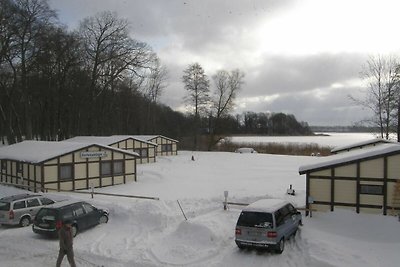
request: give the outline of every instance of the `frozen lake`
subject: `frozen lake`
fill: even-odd
[[[313,143],[317,144],[321,146],[328,146],[333,148],[339,146],[343,146],[368,140],[376,138],[376,134],[370,133],[316,133],[318,134],[322,134],[324,135],[308,136],[236,136],[230,137],[230,141],[234,143],[244,143],[248,144],[265,143]]]

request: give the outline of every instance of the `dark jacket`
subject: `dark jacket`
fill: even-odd
[[[63,225],[58,232],[59,237],[60,249],[61,250],[67,251],[68,250],[72,250],[73,244],[73,238],[71,226]]]

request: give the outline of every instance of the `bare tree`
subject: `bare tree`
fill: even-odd
[[[116,83],[131,73],[136,75],[140,75],[139,70],[143,68],[149,68],[152,56],[152,51],[145,43],[139,42],[129,37],[129,24],[127,20],[118,18],[116,14],[111,12],[103,12],[87,18],[82,21],[79,28],[79,33],[81,37],[85,54],[86,68],[91,73],[90,78],[88,101],[93,108],[98,97],[106,90],[114,91]],[[90,109],[88,121],[88,134],[92,133],[94,119],[97,118],[96,111]],[[112,99],[103,99],[107,97],[104,93],[102,101],[112,101]],[[101,112],[105,112],[104,108]]]
[[[241,89],[244,82],[244,73],[237,69],[230,72],[223,70],[218,71],[213,77],[213,79],[215,86],[214,96],[212,102],[212,111],[215,115],[213,129],[210,136],[209,149],[210,149],[219,141],[214,138],[220,134],[221,126],[221,119],[228,116],[234,106],[234,102],[236,98],[237,94]]]
[[[375,56],[375,57],[371,56],[363,68],[362,76],[368,85],[368,90],[365,99],[360,100],[350,96],[350,98],[360,105],[369,109],[374,113],[373,117],[371,121],[374,125],[378,126],[380,130],[380,137],[388,139],[391,131],[393,130],[394,114],[397,109],[396,102],[398,98],[397,94],[396,71],[398,64],[396,59],[392,57]]]
[[[203,69],[199,63],[190,64],[184,71],[184,74],[182,80],[184,84],[184,87],[187,91],[187,95],[185,98],[185,100],[188,105],[194,112],[194,150],[198,150],[198,135],[200,131],[200,114],[205,113],[209,105],[210,98],[209,93],[209,89],[210,83],[208,78]]]
[[[168,73],[167,68],[163,65],[161,65],[159,58],[155,57],[153,62],[153,66],[151,67],[150,72],[147,78],[145,88],[145,94],[149,99],[151,102],[156,103],[167,85]]]
[[[209,94],[209,90],[210,84],[209,80],[203,69],[199,63],[190,64],[184,71],[184,74],[182,80],[184,84],[184,88],[186,89],[188,94],[185,99],[186,103],[194,110],[194,114],[195,118],[199,118],[201,112],[205,111],[208,106],[210,98]]]

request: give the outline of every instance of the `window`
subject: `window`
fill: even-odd
[[[378,195],[383,195],[383,186],[379,185],[361,185],[360,190],[360,194]]]
[[[120,175],[124,173],[124,161],[120,160],[112,162],[111,161],[107,161],[101,162],[100,168],[101,176],[105,176]],[[113,164],[113,165],[110,164],[114,163]],[[111,168],[112,167],[114,168]]]
[[[138,153],[141,157],[147,157],[148,155],[148,149],[146,148],[137,148],[139,149],[135,149],[134,152]]]
[[[260,227],[271,228],[273,224],[272,214],[271,213],[257,212],[249,212],[245,211],[240,214],[237,224],[237,225],[241,226],[250,227],[258,226]]]
[[[90,212],[94,211],[94,210],[93,206],[89,205],[90,204],[83,203],[83,206],[86,212],[86,213],[90,213]]]
[[[6,170],[7,166],[7,162],[3,160],[2,162],[1,160],[1,168],[2,170]]]
[[[107,162],[101,162],[100,171],[101,176],[111,176],[112,173],[111,168],[111,162],[109,161],[105,161]]]
[[[84,209],[83,210],[82,206],[79,205],[79,206],[74,207],[74,210],[75,216],[80,216],[84,214],[85,214]]]
[[[172,152],[172,144],[162,144],[161,149],[162,152]]]
[[[20,162],[16,162],[16,165],[17,173],[22,173],[23,171],[23,164]]]
[[[42,205],[47,205],[52,204],[55,202],[53,200],[46,198],[40,198],[40,202],[41,200]]]
[[[73,216],[73,212],[71,208],[66,208],[68,209],[64,209],[62,213],[63,213],[62,215],[62,219],[65,220],[71,219],[75,216]]]
[[[73,179],[73,165],[71,164],[66,164],[64,165],[60,165],[59,170],[59,174],[60,180],[69,180]]]
[[[29,207],[33,207],[40,206],[39,200],[35,198],[33,199],[28,199],[27,202],[27,206]]]
[[[13,208],[14,210],[26,208],[26,204],[25,201],[17,201],[19,202],[15,202],[13,206]]]
[[[123,167],[123,163],[125,162],[121,161],[115,161],[113,165],[114,169],[113,168],[114,174],[115,175],[120,175],[124,173]]]

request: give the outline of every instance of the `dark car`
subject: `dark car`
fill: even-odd
[[[41,208],[36,215],[32,227],[33,232],[46,235],[56,236],[58,229],[60,229],[65,220],[72,221],[72,230],[74,237],[79,232],[83,230],[94,226],[98,224],[107,223],[109,214],[107,210],[97,208],[86,202],[80,201],[62,201],[48,207]]]

